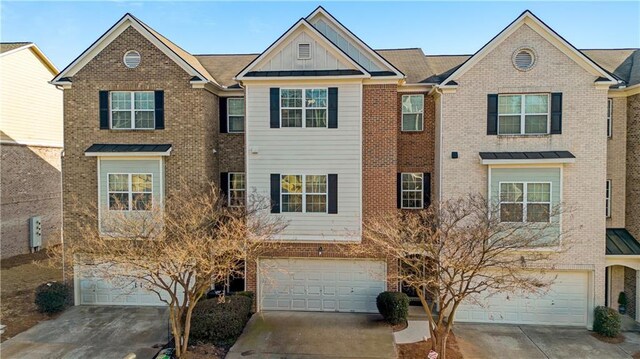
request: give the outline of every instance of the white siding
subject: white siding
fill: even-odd
[[[282,239],[291,240],[326,241],[331,240],[360,240],[361,205],[361,86],[357,84],[325,85],[329,87],[338,87],[338,129],[316,128],[270,128],[269,109],[269,87],[297,87],[282,85],[273,86],[265,85],[248,85],[246,91],[247,121],[247,187],[249,191],[255,190],[260,196],[270,196],[270,174],[325,174],[334,173],[338,174],[338,214],[302,213],[288,213],[280,214],[289,224],[282,234]]]

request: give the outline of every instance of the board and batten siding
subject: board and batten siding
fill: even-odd
[[[338,174],[338,214],[310,213],[290,213],[272,214],[281,217],[289,224],[278,237],[283,240],[307,241],[360,240],[361,222],[361,110],[362,96],[360,84],[334,84],[318,86],[282,85],[247,85],[246,90],[247,189],[250,193],[254,191],[261,197],[269,199],[270,193],[270,174]],[[270,128],[269,93],[270,87],[289,88],[338,87],[338,128]]]
[[[162,158],[132,159],[114,159],[98,158],[99,174],[99,188],[98,192],[99,198],[101,231],[108,232],[108,216],[109,212],[108,203],[108,174],[152,174],[152,195],[153,205],[162,205],[164,193],[163,182],[164,184]]]

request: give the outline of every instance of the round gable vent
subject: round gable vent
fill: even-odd
[[[534,67],[535,61],[535,54],[532,49],[527,48],[523,48],[515,51],[512,60],[514,65],[518,70],[523,71],[527,71]]]
[[[140,53],[134,50],[131,50],[126,52],[123,58],[123,61],[126,67],[130,68],[134,68],[138,67],[141,61],[141,57]]]

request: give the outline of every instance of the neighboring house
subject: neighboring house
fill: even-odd
[[[61,157],[63,142],[63,113],[62,92],[49,84],[50,78],[59,72],[56,68],[34,43],[24,42],[0,43],[0,146],[1,162],[0,177],[1,259],[26,253],[60,241],[62,224],[61,173]]]
[[[544,297],[525,297],[518,293],[491,297],[487,306],[463,305],[456,320],[464,321],[591,326],[593,307],[605,304],[605,268],[612,264],[606,255],[605,181],[610,176],[606,122],[609,96],[638,94],[629,77],[638,77],[637,69],[627,69],[627,78],[612,70],[628,50],[579,51],[527,10],[474,55],[425,56],[421,49],[374,50],[321,7],[297,22],[261,54],[231,55],[191,55],[128,13],[52,81],[65,89],[65,125],[64,190],[99,205],[102,217],[109,211],[109,198],[133,197],[132,178],[143,179],[150,196],[161,202],[163,194],[186,175],[196,185],[212,179],[219,182],[231,205],[242,205],[251,191],[272,199],[271,213],[290,223],[278,237],[283,243],[278,250],[246,264],[245,289],[258,292],[257,310],[285,310],[375,312],[375,298],[380,291],[401,289],[401,284],[388,279],[400,268],[381,253],[379,258],[347,258],[336,243],[362,242],[362,222],[373,215],[400,208],[407,211],[428,207],[431,202],[480,192],[501,206],[516,210],[505,221],[552,221],[559,231],[571,228],[575,244],[544,269],[558,280]],[[76,304],[156,303],[141,293],[122,298],[102,278],[78,276]],[[75,236],[69,202],[65,196],[65,236]],[[572,211],[558,217],[548,215],[550,208],[561,204]],[[632,255],[624,258],[632,267],[640,264],[640,257]],[[499,203],[500,194],[511,193],[511,201]],[[127,185],[116,191],[115,184],[120,179]],[[609,155],[622,163],[620,152]],[[613,226],[625,228],[619,217]],[[631,234],[633,219],[626,219]],[[638,245],[630,235],[629,244]],[[624,209],[614,208],[623,217]]]

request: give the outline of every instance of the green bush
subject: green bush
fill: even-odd
[[[621,326],[621,319],[618,313],[613,309],[608,307],[602,306],[598,306],[595,310],[595,316],[594,320],[593,329],[596,333],[609,337],[615,337],[620,334]]]
[[[240,335],[250,317],[253,300],[249,297],[244,295],[231,295],[225,297],[225,303],[219,303],[219,298],[204,299],[198,302],[193,310],[191,322],[191,337],[196,340],[206,342],[218,346],[227,346],[233,344]]]
[[[35,304],[40,312],[50,314],[61,312],[71,304],[72,298],[72,293],[71,286],[60,282],[51,282],[49,283],[45,283],[37,287],[35,291]]]
[[[243,296],[250,298],[253,302],[254,296],[254,292],[248,291],[241,291],[239,292],[235,292],[234,295]]]
[[[407,320],[409,303],[409,298],[405,293],[397,292],[383,292],[378,295],[376,301],[377,307],[379,312],[387,322],[393,325],[402,323]]]

